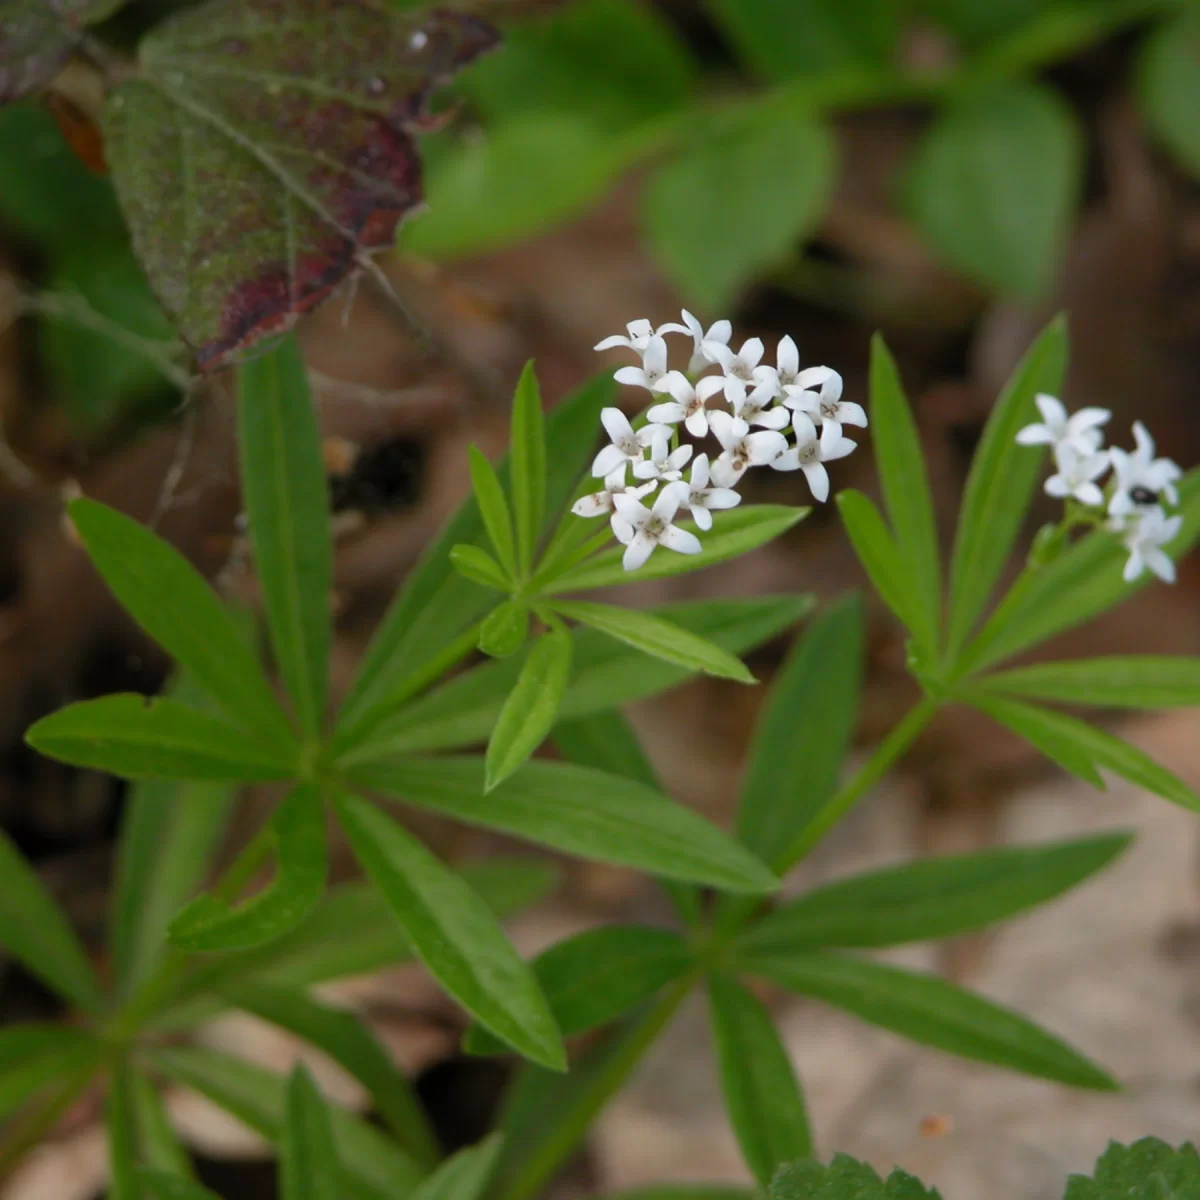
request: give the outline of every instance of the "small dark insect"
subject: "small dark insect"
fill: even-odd
[[[1146,506],[1154,504],[1158,501],[1158,495],[1145,486],[1139,485],[1130,490],[1130,497],[1133,502],[1138,505]]]

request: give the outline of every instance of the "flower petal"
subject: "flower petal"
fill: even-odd
[[[580,498],[571,508],[571,513],[584,518],[594,518],[612,512],[612,496],[606,489]]]
[[[1074,494],[1075,498],[1085,505],[1094,506],[1099,506],[1103,504],[1103,495],[1099,487],[1094,482],[1085,482],[1075,489]]]
[[[810,416],[804,412],[796,411],[793,415],[792,425],[796,435],[798,445],[804,445],[817,440],[816,428]]]
[[[786,452],[788,446],[787,439],[781,434],[771,429],[749,434],[743,441],[749,459],[752,465],[762,465]]]
[[[673,425],[683,420],[685,416],[685,409],[681,403],[673,401],[654,405],[647,412],[647,419],[649,423],[665,425]]]
[[[627,572],[636,570],[646,563],[658,542],[643,532],[637,532],[627,546],[622,561],[623,567]]]
[[[733,508],[740,504],[742,497],[740,493],[731,488],[717,488],[705,489],[703,497],[705,509],[712,509],[721,510]]]
[[[1144,561],[1151,571],[1166,583],[1174,583],[1176,578],[1176,566],[1166,553],[1158,547],[1143,551]]]
[[[827,499],[829,492],[829,478],[828,473],[823,465],[819,462],[802,465],[802,469],[815,501],[824,503]]]
[[[1135,546],[1132,550],[1123,570],[1123,579],[1128,583],[1135,581],[1143,572],[1145,565],[1142,554],[1139,548]]]
[[[593,460],[591,473],[595,477],[605,477],[627,461],[627,457],[617,445],[610,445],[603,448]]]
[[[702,407],[692,412],[685,421],[685,427],[692,436],[699,438],[707,436],[709,430],[710,414]]]
[[[629,338],[621,335],[611,335],[601,340],[592,348],[596,351],[603,351],[614,348],[621,347],[634,349]]]
[[[725,389],[726,381],[722,375],[711,375],[699,379],[695,385],[695,395],[706,402],[714,396]]]
[[[727,319],[720,319],[711,325],[703,340],[728,345],[732,334],[732,323]]]
[[[735,418],[730,414],[722,410],[716,410],[708,413],[708,423],[713,433],[726,451],[732,448],[740,439],[734,430],[734,424]]]
[[[779,342],[777,346],[776,363],[779,372],[790,377],[797,374],[799,367],[799,360],[798,349],[794,340],[790,335],[785,335]]]
[[[707,453],[702,453],[695,458],[692,465],[691,480],[691,488],[697,490],[702,490],[707,487],[709,479],[709,459]]]
[[[701,351],[710,361],[719,365],[726,373],[733,368],[735,361],[735,356],[732,350],[724,343],[706,338],[701,345]]]
[[[744,365],[752,370],[761,361],[765,348],[761,338],[754,337],[746,340],[742,345],[738,355]]]
[[[862,406],[854,402],[842,401],[838,407],[838,421],[844,425],[851,425],[865,428],[868,424],[867,414]]]
[[[821,388],[835,372],[827,366],[813,366],[805,369],[797,373],[794,386],[801,389]]]
[[[628,493],[618,493],[613,495],[613,504],[617,514],[627,522],[636,528],[640,528],[650,519],[651,513],[639,500]]]
[[[792,415],[788,409],[781,407],[775,407],[764,410],[753,419],[756,424],[772,430],[784,430],[792,420]]]
[[[1055,397],[1045,393],[1041,393],[1035,396],[1035,403],[1046,425],[1050,430],[1065,427],[1068,417],[1066,407]]]
[[[663,532],[659,539],[661,544],[668,549],[683,554],[697,554],[701,552],[702,546],[698,538],[691,532],[672,525]]]
[[[652,515],[668,525],[674,520],[680,504],[680,497],[677,490],[673,487],[665,487],[653,504]]]
[[[699,504],[691,506],[691,514],[698,528],[705,532],[711,531],[713,523],[713,519],[712,515],[707,508]]]
[[[643,352],[643,360],[646,372],[650,374],[666,374],[668,361],[668,352],[665,340],[662,336],[656,335],[651,337]]]
[[[1045,424],[1034,424],[1022,428],[1016,436],[1017,443],[1024,445],[1035,445],[1052,444],[1057,440],[1051,430]]]
[[[614,374],[614,378],[617,382],[627,386],[650,388],[650,381],[643,367],[627,366],[619,369]]]

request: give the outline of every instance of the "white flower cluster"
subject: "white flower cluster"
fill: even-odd
[[[1177,464],[1166,458],[1156,458],[1154,440],[1140,421],[1132,426],[1136,449],[1131,453],[1116,447],[1104,448],[1102,427],[1112,416],[1108,410],[1089,406],[1070,416],[1057,398],[1042,393],[1035,398],[1043,420],[1020,430],[1015,440],[1022,445],[1051,445],[1057,470],[1044,484],[1047,494],[1063,499],[1070,497],[1086,508],[1107,512],[1106,529],[1119,534],[1129,554],[1123,573],[1126,581],[1136,580],[1147,568],[1166,582],[1175,582],[1175,565],[1161,548],[1178,534],[1183,519],[1178,515],[1168,517],[1160,501],[1165,500],[1172,506],[1179,504],[1175,483],[1183,474]],[[1103,491],[1098,480],[1111,469],[1114,473]]]
[[[858,444],[843,435],[844,425],[867,426],[867,416],[860,405],[842,400],[842,376],[824,365],[800,370],[797,346],[789,335],[778,342],[775,365],[763,364],[764,346],[760,338],[747,339],[735,354],[730,345],[732,325],[725,319],[705,330],[691,312],[682,311],[683,324],[669,323],[655,329],[647,319],[629,322],[626,335],[606,337],[594,349],[628,348],[640,356],[641,366],[624,366],[615,373],[616,381],[670,397],[648,409],[646,426],[635,431],[619,408],[605,408],[601,420],[612,442],[595,457],[591,474],[604,480],[604,489],[577,501],[572,511],[583,518],[609,515],[614,536],[627,547],[622,563],[629,572],[643,565],[658,545],[689,555],[702,548],[694,534],[673,525],[680,508],[686,509],[702,532],[712,528],[712,510],[736,507],[741,498],[735,487],[749,468],[764,465],[780,471],[802,470],[815,500],[824,502],[830,491],[825,463],[847,456]],[[693,346],[686,372],[670,369],[665,334],[690,335]],[[693,457],[693,445],[679,445],[679,425],[696,439],[713,434],[722,450],[712,463],[704,452]],[[651,508],[641,500],[661,488]],[[729,410],[708,405],[721,396]]]

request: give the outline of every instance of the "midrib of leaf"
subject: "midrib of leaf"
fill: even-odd
[[[372,104],[356,93],[343,91],[318,80],[258,69],[239,68],[222,63],[215,63],[206,55],[191,58],[175,56],[156,60],[164,66],[171,66],[190,75],[202,75],[239,80],[243,82],[260,84],[274,96],[289,90],[308,94],[323,99],[340,101],[351,107],[387,120],[391,110],[386,103]]]
[[[188,126],[182,117],[178,108],[172,110],[179,139],[181,172],[184,200],[183,225],[183,238],[187,263],[192,261],[195,244],[195,230],[193,216],[199,204],[193,158],[190,146]],[[188,271],[184,273],[184,299],[183,312],[190,311],[192,295],[192,273]]]
[[[147,731],[138,726],[128,725],[123,727],[121,737],[115,737],[111,733],[95,734],[75,733],[61,735],[64,740],[74,740],[94,742],[99,740],[133,746],[149,746],[173,750],[181,750],[190,754],[205,755],[205,748],[176,734],[159,730]],[[259,746],[250,741],[239,741],[234,752],[235,758],[224,758],[221,747],[208,751],[214,761],[227,762],[239,759],[284,771],[288,770],[286,762],[270,755],[268,748]],[[231,727],[230,734],[243,732]]]

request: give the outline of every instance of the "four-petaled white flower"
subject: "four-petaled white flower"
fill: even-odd
[[[1073,497],[1085,505],[1098,506],[1103,503],[1103,493],[1095,481],[1110,467],[1109,452],[1081,453],[1072,442],[1063,441],[1053,446],[1057,472],[1048,478],[1044,486],[1047,494],[1057,498]]]
[[[704,349],[704,342],[708,342],[727,346],[732,335],[732,323],[724,319],[714,322],[706,332],[699,320],[685,308],[681,313],[683,324],[668,324],[661,327],[659,333],[674,332],[689,335],[693,338],[693,351],[687,370],[688,374],[694,376],[700,374],[714,361]]]
[[[764,350],[764,344],[760,338],[750,338],[745,341],[736,355],[729,346],[716,341],[705,341],[702,345],[703,353],[720,367],[724,376],[724,389],[726,398],[731,405],[737,405],[745,398],[748,386],[758,382],[755,378],[755,369],[760,363]]]
[[[1092,454],[1100,448],[1104,437],[1100,427],[1111,418],[1111,411],[1096,407],[1086,407],[1069,416],[1064,405],[1056,398],[1047,394],[1037,394],[1035,401],[1043,419],[1042,423],[1031,424],[1021,429],[1016,436],[1017,443],[1024,445],[1047,445],[1070,444],[1081,454]]]
[[[643,387],[653,392],[665,390],[668,371],[668,354],[665,340],[660,334],[654,334],[641,351],[642,363],[641,367],[627,366],[618,369],[613,376],[617,382],[631,386]]]
[[[1157,505],[1128,520],[1121,538],[1130,555],[1122,572],[1126,582],[1134,582],[1147,568],[1165,582],[1174,583],[1176,574],[1174,564],[1162,548],[1178,534],[1182,521],[1180,514],[1167,518],[1162,508]]]
[[[601,351],[619,347],[629,348],[640,354],[644,351],[655,332],[650,321],[645,319],[640,319],[629,322],[626,327],[628,336],[614,335],[605,338],[594,346],[594,350]]]
[[[680,504],[680,497],[673,484],[661,490],[651,510],[646,508],[639,500],[621,493],[614,497],[615,512],[611,522],[614,535],[626,548],[622,561],[625,571],[632,571],[642,567],[658,545],[680,553],[697,555],[702,547],[695,535],[672,524]]]
[[[648,425],[635,432],[627,418],[617,407],[606,407],[601,412],[602,424],[612,440],[612,444],[603,448],[593,460],[591,472],[593,476],[606,478],[627,463],[635,463],[643,459],[643,452],[646,447],[653,447],[656,442],[666,443],[669,437],[669,431],[661,425]]]
[[[785,335],[778,343],[776,353],[776,363],[774,367],[764,364],[755,368],[755,377],[759,383],[772,383],[776,388],[776,395],[782,394],[783,390],[797,383],[799,376],[799,358],[798,349],[794,340],[790,335]]]
[[[791,423],[791,415],[786,408],[771,405],[777,394],[774,383],[770,381],[763,381],[739,402],[734,404],[735,418],[735,427],[744,434],[750,425],[756,425],[775,430],[783,430]],[[717,377],[709,377],[716,379],[719,386],[722,381]]]
[[[721,409],[709,414],[709,426],[722,446],[723,452],[712,465],[711,476],[714,482],[722,488],[732,487],[750,467],[769,463],[787,451],[787,439],[783,434],[772,430],[748,433],[744,424],[739,426],[737,419]]]
[[[796,384],[786,387],[783,404],[816,420],[820,420],[823,426],[833,425],[840,437],[844,425],[866,427],[868,423],[866,412],[859,404],[842,400],[843,380],[839,373],[824,365],[805,369],[799,373]]]
[[[718,376],[710,376],[700,379],[694,386],[681,372],[671,371],[666,380],[666,389],[674,400],[653,406],[647,412],[648,421],[672,426],[682,421],[689,432],[696,437],[705,437],[710,426],[706,407],[707,401],[724,387],[724,380]]]
[[[713,519],[710,510],[719,510],[732,508],[738,505],[741,499],[740,493],[730,488],[710,487],[710,473],[708,456],[702,453],[693,461],[690,481],[682,481],[672,485],[678,493],[681,506],[689,509],[693,519],[702,531],[711,530]]]
[[[617,469],[605,478],[603,490],[585,496],[576,501],[571,510],[577,516],[588,518],[611,514],[616,510],[613,500],[616,495],[623,494],[638,498],[654,491],[657,485],[652,481],[636,487],[627,486],[626,471],[627,464],[623,462]]]
[[[833,421],[824,425],[819,436],[811,418],[806,413],[796,412],[793,425],[796,435],[796,444],[769,464],[780,471],[802,470],[815,500],[823,503],[829,495],[829,475],[823,463],[844,457],[853,451],[857,444],[841,434],[840,426]]]
[[[1109,514],[1118,517],[1125,516],[1158,503],[1160,493],[1164,494],[1172,505],[1178,504],[1178,495],[1173,483],[1181,477],[1181,469],[1173,461],[1166,458],[1155,458],[1155,443],[1145,427],[1139,420],[1132,427],[1137,449],[1132,453],[1116,448],[1109,450],[1116,477],[1116,486],[1108,507]]]
[[[664,437],[653,441],[650,448],[650,459],[633,463],[633,472],[636,478],[664,483],[673,483],[681,478],[682,470],[691,459],[694,448],[690,445],[682,445],[668,453],[669,444]]]

